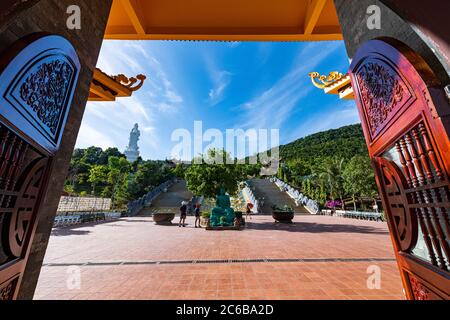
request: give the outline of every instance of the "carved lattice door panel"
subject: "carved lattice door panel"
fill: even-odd
[[[52,159],[59,146],[80,70],[80,65],[75,51],[68,41],[61,37],[37,35],[22,41],[0,58],[0,300],[14,299],[19,289],[39,215],[41,199],[45,192]]]
[[[449,179],[450,159],[450,143],[445,128],[430,94],[437,84],[432,72],[421,58],[402,45],[392,41],[372,40],[362,46],[354,58],[350,70],[356,100],[366,140],[376,173],[377,181],[384,207],[406,295],[410,299],[422,300],[427,299],[448,299],[450,294],[450,227],[449,223],[450,203]],[[440,99],[439,105],[441,111],[450,108],[445,99]]]

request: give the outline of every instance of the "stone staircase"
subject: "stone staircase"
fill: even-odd
[[[179,181],[170,187],[166,193],[162,193],[153,201],[151,206],[141,210],[138,216],[151,216],[153,212],[164,212],[173,210],[174,213],[178,214],[180,206],[182,201],[189,201],[194,195],[187,189],[186,185],[186,181]]]
[[[301,205],[297,206],[292,198],[284,192],[280,191],[276,184],[267,179],[253,179],[249,181],[250,187],[254,190],[254,194],[257,199],[261,199],[264,198],[264,204],[261,210],[263,214],[272,214],[272,205],[282,206],[287,205],[293,208],[296,215],[310,215],[309,211]]]

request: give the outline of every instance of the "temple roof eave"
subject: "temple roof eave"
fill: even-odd
[[[90,87],[89,97],[89,101],[114,101],[118,98],[123,97],[128,97],[132,96],[133,92],[139,90],[142,86],[146,78],[144,75],[139,75],[135,77],[129,78],[122,74],[115,76],[111,76],[105,73],[100,69],[96,68],[93,74],[93,78]]]

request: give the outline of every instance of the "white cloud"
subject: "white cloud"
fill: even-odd
[[[231,82],[232,75],[229,71],[218,68],[214,59],[209,55],[204,55],[204,62],[206,66],[206,69],[212,82],[213,86],[208,92],[209,102],[213,106],[218,104],[224,99],[225,95],[226,88],[228,87]]]
[[[306,45],[299,53],[293,67],[289,73],[275,83],[269,88],[259,94],[253,99],[242,104],[238,109],[242,111],[241,118],[237,126],[244,129],[253,128],[281,128],[290,115],[292,115],[294,108],[301,108],[301,100],[306,97],[314,88],[310,83],[308,73],[313,70],[332,54],[336,49],[340,48],[340,43],[331,42],[326,44],[320,43],[320,51],[315,43]]]
[[[139,91],[134,93],[134,96],[146,94],[147,98],[148,106],[157,105],[163,103],[172,105],[173,108],[180,108],[183,101],[182,97],[173,86],[162,66],[156,58],[152,56],[149,48],[146,42],[130,41],[123,41],[124,45],[117,46],[118,42],[110,41],[105,41],[100,54],[98,65],[106,74],[114,75],[122,73],[129,77],[134,76],[140,73],[144,73],[147,77],[144,86]]]
[[[165,113],[175,113],[177,112],[177,108],[174,105],[165,103],[161,103],[156,106],[160,112]]]
[[[161,113],[174,113],[182,107],[183,98],[174,86],[164,69],[157,59],[153,56],[148,42],[128,41],[104,41],[97,65],[101,70],[110,75],[124,74],[130,78],[141,73],[147,76],[144,86],[139,90],[133,93],[132,97],[124,98],[119,98],[114,102],[88,102],[76,147],[84,147],[92,145],[97,145],[101,147],[107,147],[114,146],[123,151],[128,143],[129,133],[135,123],[139,124],[141,135],[139,143],[141,154],[145,159],[156,155],[161,156],[161,140],[158,134],[157,121]]]
[[[173,103],[178,104],[182,102],[184,102],[183,101],[182,97],[177,94],[171,89],[168,88],[166,91],[166,97],[168,100],[168,101]]]
[[[116,145],[114,141],[106,134],[101,130],[96,129],[92,127],[86,123],[82,123],[79,134],[77,140],[77,147],[82,148],[86,148],[92,146],[96,146],[100,147],[104,149],[110,147],[115,147]]]
[[[239,41],[234,41],[230,42],[227,42],[227,46],[230,48],[235,48],[241,45],[241,42]]]
[[[230,83],[231,81],[231,73],[227,71],[223,70],[221,71],[214,71],[212,77],[213,77],[214,87],[209,91],[209,95],[210,101],[212,105],[215,105],[219,103],[223,100],[225,90]]]

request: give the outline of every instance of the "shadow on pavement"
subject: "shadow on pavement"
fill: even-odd
[[[293,232],[314,233],[351,233],[374,234],[384,234],[388,235],[389,232],[375,227],[338,224],[315,223],[307,222],[295,222],[291,224],[284,223],[268,222],[259,222],[255,223],[250,220],[246,222],[246,229],[265,230],[272,230]]]

